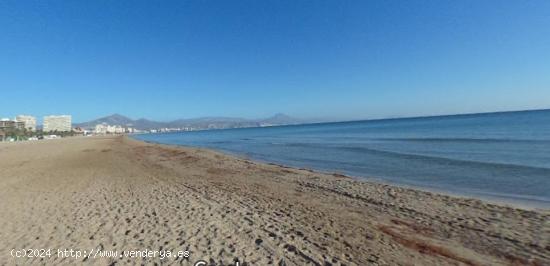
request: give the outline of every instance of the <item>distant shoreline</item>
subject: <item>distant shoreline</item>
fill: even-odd
[[[540,112],[550,111],[550,107],[545,109],[536,109],[522,110],[502,111],[488,112],[468,113],[448,114],[416,116],[406,116],[382,118],[362,119],[338,120],[326,119],[327,121],[315,122],[305,122],[282,124],[278,124],[262,126],[251,126],[237,127],[219,128],[203,129],[191,130],[194,131],[226,130],[233,129],[251,128],[274,127],[299,126],[305,125],[328,124],[346,123],[363,122],[377,122],[397,120],[408,120],[432,118],[466,117],[480,115],[493,115],[513,113]],[[91,123],[91,121],[85,122],[75,123],[74,126],[82,126],[80,125]],[[148,120],[157,123],[169,123],[171,122],[156,121]],[[248,119],[240,118],[226,117],[229,119],[241,119],[246,120]],[[202,118],[197,118],[184,119],[187,120],[197,120]],[[155,127],[141,130],[157,129],[159,127]],[[171,132],[155,132],[158,133],[173,133]],[[118,114],[115,114],[111,116],[122,116]],[[221,119],[225,119],[225,117],[218,117]],[[325,119],[314,119],[317,120],[325,120]],[[250,119],[250,121],[255,121],[254,119]],[[306,121],[308,119],[300,119]],[[177,131],[180,132],[187,132],[185,131]],[[142,134],[148,134],[147,132]]]

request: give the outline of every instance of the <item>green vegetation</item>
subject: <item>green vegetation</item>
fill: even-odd
[[[77,134],[73,131],[58,131],[44,132],[41,130],[37,130],[37,134],[38,133],[41,135],[39,136],[50,135],[56,135],[60,137],[67,137],[74,136]]]
[[[3,138],[8,139],[22,140],[26,140],[30,137],[32,137],[32,132],[29,131],[24,129],[5,129],[0,132],[0,140],[3,136]]]
[[[13,139],[16,141],[22,141],[27,140],[32,137],[36,137],[41,140],[45,135],[56,135],[60,137],[67,137],[76,135],[74,131],[64,132],[53,131],[51,132],[43,132],[42,130],[32,131],[24,129],[5,129],[0,131],[0,141],[8,139]]]

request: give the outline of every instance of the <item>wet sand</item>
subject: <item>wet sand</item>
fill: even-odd
[[[528,265],[550,265],[550,212],[546,210],[529,210],[492,204],[478,200],[454,197],[388,185],[357,181],[347,177],[254,162],[203,149],[172,147],[141,142],[124,137],[91,137],[20,143],[0,143],[0,265],[30,264],[67,265],[84,264],[101,265],[160,264],[190,265],[201,258],[213,265],[233,265],[236,258],[243,265]],[[143,250],[190,251],[190,257],[151,258],[105,257],[57,257],[57,249],[116,251]],[[11,250],[30,249],[53,249],[53,256],[41,258],[12,258]]]

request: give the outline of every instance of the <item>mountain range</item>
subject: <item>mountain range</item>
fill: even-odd
[[[280,125],[286,125],[307,123],[306,121],[288,116],[280,113],[271,117],[263,119],[249,119],[229,117],[207,117],[188,119],[180,119],[168,122],[162,122],[150,120],[143,118],[135,120],[119,114],[115,114],[90,121],[82,123],[75,124],[75,126],[88,129],[94,128],[97,124],[102,124],[126,126],[141,130],[146,130],[164,128],[188,128],[197,130],[198,129],[217,129],[230,128],[253,127]]]

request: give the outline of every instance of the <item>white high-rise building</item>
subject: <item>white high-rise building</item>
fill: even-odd
[[[35,131],[36,129],[36,118],[32,116],[28,115],[19,115],[17,116],[16,117],[16,121],[19,122],[23,122],[24,124],[24,128],[31,131]]]
[[[95,127],[95,133],[98,134],[123,134],[127,132],[127,130],[125,127],[118,125],[109,125],[104,123],[102,124],[97,124]]]
[[[97,124],[95,127],[95,133],[98,134],[106,134],[107,132],[107,125],[105,124]]]
[[[56,131],[61,132],[67,132],[72,130],[72,117],[69,115],[52,115],[50,116],[45,116],[44,119],[43,131],[46,132]]]

